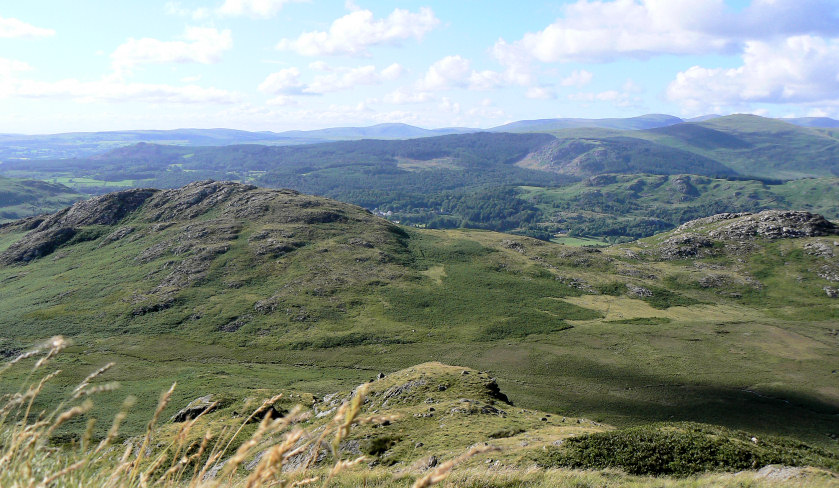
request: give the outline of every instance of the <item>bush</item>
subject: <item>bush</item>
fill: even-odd
[[[559,447],[551,447],[539,460],[540,465],[552,467],[567,467],[589,469],[620,468],[633,475],[668,475],[685,476],[708,471],[737,471],[747,469],[756,469],[771,464],[781,464],[791,466],[811,465],[832,469],[839,467],[839,456],[832,453],[797,442],[778,438],[754,438],[748,434],[699,424],[660,424],[585,435],[568,439]]]

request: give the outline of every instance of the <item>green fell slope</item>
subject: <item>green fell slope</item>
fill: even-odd
[[[836,449],[838,394],[836,387],[838,301],[831,297],[839,279],[835,226],[813,215],[774,213],[730,216],[629,245],[605,249],[575,248],[485,231],[405,229],[360,208],[287,190],[271,190],[233,183],[198,182],[176,190],[128,190],[84,202],[51,216],[27,219],[0,229],[0,351],[9,357],[53,333],[69,336],[76,344],[58,359],[64,374],[55,386],[68,385],[110,360],[118,363],[101,380],[118,381],[138,397],[139,412],[153,409],[158,392],[178,380],[173,406],[219,390],[238,397],[258,388],[289,388],[321,395],[374,376],[429,361],[463,365],[498,375],[500,387],[524,407],[623,426],[662,420],[701,421],[758,433],[793,436],[829,449]],[[123,395],[117,391],[98,406],[101,419],[115,412]],[[141,432],[148,417],[128,418],[125,432]],[[799,233],[771,233],[778,228],[800,229]]]
[[[631,175],[597,175],[579,183],[555,188],[533,187],[521,187],[518,196],[539,210],[541,218],[540,228],[550,232],[579,236],[604,237],[612,241],[640,238],[671,229],[690,220],[726,212],[753,212],[772,209],[794,209],[819,213],[831,219],[839,219],[839,178],[811,178],[782,182],[713,178],[687,174],[666,176],[637,174]]]
[[[49,183],[43,181],[5,178],[0,177],[0,224],[30,216],[54,212],[86,197],[61,184]]]

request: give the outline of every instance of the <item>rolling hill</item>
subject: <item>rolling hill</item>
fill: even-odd
[[[784,182],[771,182],[734,178],[724,179],[690,175],[596,175],[582,182],[556,188],[522,187],[518,196],[539,210],[541,221],[539,226],[547,231],[575,236],[605,237],[613,241],[635,239],[672,229],[690,220],[726,212],[753,212],[772,209],[793,209],[820,213],[831,219],[839,219],[839,178],[802,179]]]
[[[0,177],[0,224],[30,216],[54,212],[68,206],[77,201],[83,199],[86,195],[81,194],[63,185],[36,180],[13,179]]]
[[[480,132],[400,140],[360,140],[290,146],[244,145],[195,147],[141,143],[83,159],[8,161],[0,165],[0,175],[66,183],[80,193],[99,194],[115,189],[135,187],[173,188],[204,179],[229,180],[297,190],[363,206],[402,223],[433,228],[467,227],[509,232],[549,239],[560,230],[600,238],[642,237],[715,212],[749,211],[782,207],[784,198],[770,190],[751,191],[795,179],[826,178],[806,185],[818,193],[830,194],[839,156],[839,134],[835,130],[803,127],[772,119],[737,114],[643,130],[620,130],[605,128],[576,128],[537,133]],[[638,197],[611,187],[601,189],[599,208],[620,207],[622,216],[605,227],[603,219],[616,214],[607,209],[556,218],[556,211],[573,212],[580,193],[579,181],[602,174],[687,175],[739,181],[750,198],[705,191],[706,198],[685,198],[678,209],[653,207],[664,200],[659,194],[638,207]],[[520,198],[522,186],[550,189],[551,194],[571,197],[560,209]],[[388,125],[363,129],[380,138],[402,134],[411,127]],[[788,200],[788,208],[803,208],[807,201]],[[833,216],[834,212],[828,202],[817,208]],[[341,137],[359,136],[357,129],[346,129]],[[719,183],[720,187],[741,191],[738,186]]]
[[[663,420],[706,422],[763,434],[788,435],[834,450],[839,402],[835,389],[837,295],[839,276],[835,225],[808,213],[729,214],[685,225],[671,233],[604,250],[571,247],[484,231],[411,229],[397,226],[354,206],[286,190],[273,190],[232,183],[199,182],[175,190],[128,190],[85,201],[50,216],[26,219],[0,229],[0,325],[3,331],[0,348],[8,357],[45,337],[63,333],[76,343],[57,360],[65,373],[44,393],[47,401],[106,361],[118,363],[101,381],[119,381],[138,398],[138,411],[151,411],[158,392],[178,380],[173,406],[219,390],[238,398],[257,388],[289,388],[324,395],[348,385],[430,360],[499,373],[499,386],[523,407],[623,426]],[[123,396],[107,392],[96,408],[100,418],[114,414]],[[148,417],[135,415],[126,421],[126,432],[141,432]]]
[[[513,122],[489,129],[495,132],[544,132],[562,129],[579,128],[599,128],[621,130],[632,130],[649,129],[667,126],[684,122],[682,118],[661,114],[650,114],[646,115],[628,118],[607,118],[603,119],[565,118],[528,120]]]

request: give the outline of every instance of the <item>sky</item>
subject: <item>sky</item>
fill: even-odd
[[[567,117],[600,118],[665,113],[686,118],[707,114],[752,113],[772,117],[839,116],[839,0],[517,0],[93,0],[0,0],[0,133],[45,133],[139,129],[222,128],[276,131],[397,123],[428,127],[492,127],[516,120]]]

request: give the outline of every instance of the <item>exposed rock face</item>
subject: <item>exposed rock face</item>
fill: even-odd
[[[173,271],[168,281],[179,287],[200,280],[214,257],[225,253],[229,247],[227,243],[237,238],[244,222],[263,221],[279,228],[275,231],[269,224],[260,235],[251,236],[251,243],[257,256],[279,257],[305,245],[305,231],[302,239],[290,239],[294,234],[280,227],[286,224],[299,224],[303,230],[310,225],[373,219],[372,215],[362,209],[289,190],[264,189],[249,185],[208,180],[191,183],[182,188],[169,190],[137,189],[116,192],[80,202],[55,214],[22,220],[5,226],[30,232],[0,255],[0,265],[22,264],[50,254],[73,239],[79,240],[82,229],[92,226],[114,226],[113,230],[99,230],[98,239],[105,231],[107,236],[98,244],[101,248],[130,236],[132,240],[190,221],[178,239],[158,242],[142,252],[136,259],[142,264],[166,255],[187,256],[189,260]],[[115,227],[130,214],[134,215],[131,226]],[[211,212],[213,218],[199,222],[190,222]],[[400,232],[393,224],[382,224],[391,226],[394,232]]]
[[[176,423],[185,422],[195,418],[202,414],[209,413],[215,410],[219,406],[218,402],[213,401],[213,395],[207,395],[198,398],[189,403],[186,407],[177,412],[172,418],[171,421]]]
[[[821,215],[798,211],[774,211],[770,210],[746,216],[728,225],[723,226],[708,233],[711,237],[721,239],[746,239],[758,237],[771,239],[811,237],[823,236],[836,234],[839,228]]]
[[[115,225],[127,215],[142,206],[147,199],[159,191],[152,189],[133,189],[108,194],[77,203],[66,209],[46,217],[22,239],[0,254],[0,264],[8,265],[18,263],[24,263],[51,253],[74,237],[81,227],[95,225]],[[28,219],[20,223],[25,229],[37,221]]]
[[[677,234],[667,239],[661,244],[660,251],[663,257],[671,259],[695,257],[700,255],[704,249],[712,247],[713,241],[703,236],[693,233],[688,232],[683,234]]]
[[[839,234],[839,227],[819,215],[801,211],[789,211],[769,210],[758,213],[724,213],[684,223],[675,230],[672,236],[661,243],[658,252],[663,258],[676,259],[698,257],[713,253],[714,242],[722,242],[729,249],[748,249],[752,240],[759,239],[772,239],[814,237]],[[834,253],[828,246],[820,244],[812,244],[807,249],[809,253],[827,256]]]

